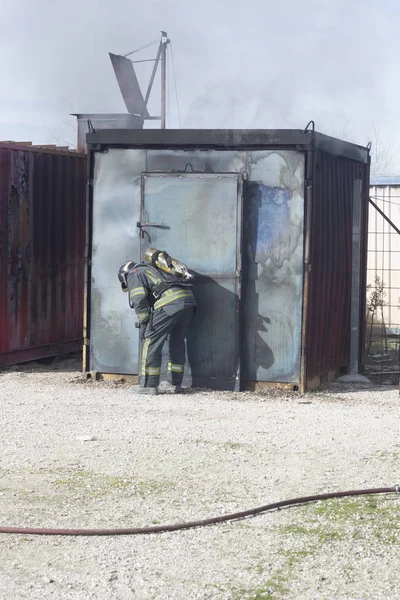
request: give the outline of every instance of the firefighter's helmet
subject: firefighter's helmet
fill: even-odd
[[[129,275],[135,268],[137,264],[138,263],[136,263],[132,261],[128,261],[121,265],[121,266],[118,272],[118,278],[121,284],[122,291],[127,292],[128,292],[128,284],[127,279]]]

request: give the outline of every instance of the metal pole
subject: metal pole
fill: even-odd
[[[145,98],[145,102],[146,106],[147,106],[150,95],[154,81],[155,76],[157,71],[158,65],[160,58],[162,50],[163,43],[161,39],[159,46],[154,64],[148,87]]]
[[[349,371],[351,375],[358,374],[359,340],[360,299],[360,277],[361,273],[360,242],[361,220],[361,191],[362,181],[357,179],[353,183],[353,207],[352,230],[352,276],[351,299],[351,316],[350,339],[350,367]]]
[[[166,32],[162,32],[162,43],[161,66],[161,129],[166,129],[166,53],[168,41],[167,34]]]

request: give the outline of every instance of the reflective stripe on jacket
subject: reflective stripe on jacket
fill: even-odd
[[[129,296],[131,305],[135,310],[137,316],[140,323],[145,323],[149,319],[152,306],[156,310],[168,306],[168,312],[174,312],[190,306],[197,306],[191,289],[173,285],[176,280],[174,276],[165,275],[150,265],[138,265],[130,274],[128,278]],[[171,287],[165,290],[160,297],[155,300],[153,294],[157,287],[164,282],[171,283]]]

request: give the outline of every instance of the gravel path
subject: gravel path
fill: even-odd
[[[71,358],[51,367],[29,365],[0,372],[1,413],[0,495],[1,525],[57,527],[129,527],[205,518],[297,496],[348,489],[391,486],[400,481],[398,421],[399,390],[393,387],[329,385],[324,390],[304,396],[272,392],[267,395],[206,392],[141,398],[128,384],[82,382],[78,363]],[[273,512],[251,519],[183,532],[138,537],[74,538],[0,534],[0,599],[11,599],[210,599],[227,600],[283,598],[310,599],[387,599],[400,597],[399,499],[394,495],[336,500]]]

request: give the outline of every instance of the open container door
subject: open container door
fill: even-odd
[[[240,390],[240,346],[239,339],[241,283],[242,195],[242,176],[238,174],[196,174],[192,173],[170,174],[144,173],[142,179],[141,235],[141,256],[150,247],[165,250],[172,256],[184,262],[197,278],[193,291],[199,306],[190,326],[187,341],[187,357],[184,382],[195,387],[206,387],[214,389]]]

